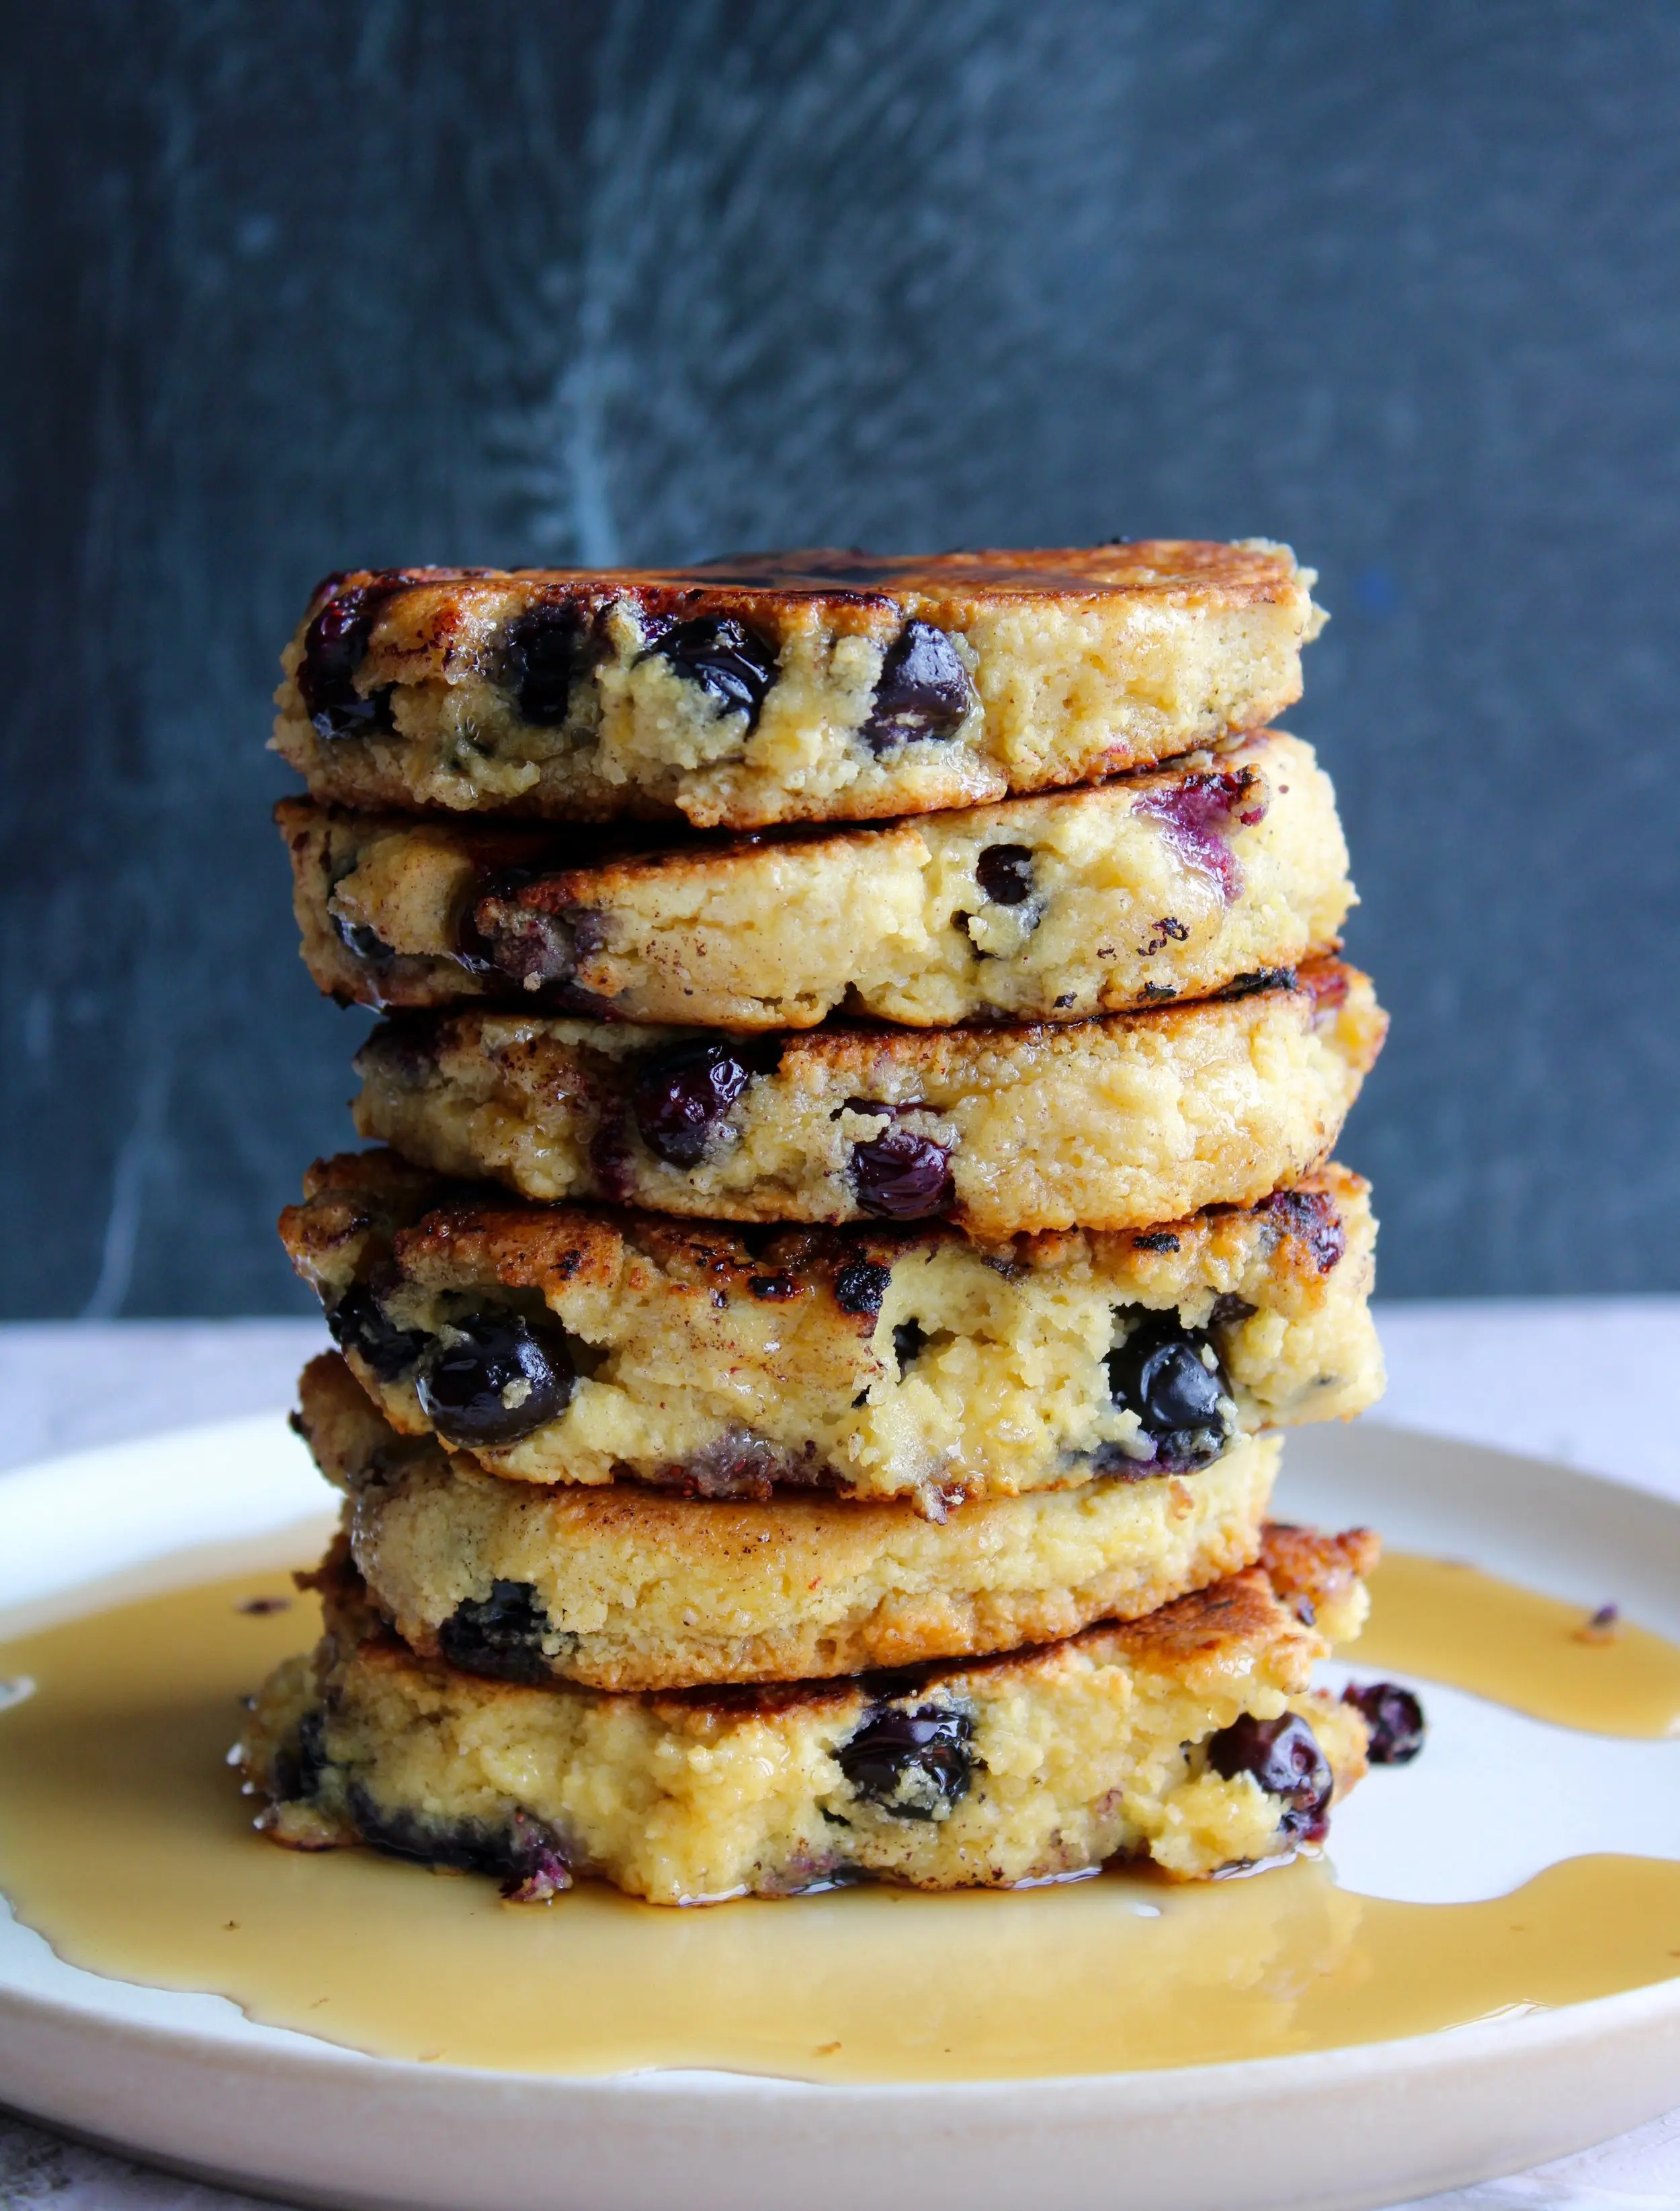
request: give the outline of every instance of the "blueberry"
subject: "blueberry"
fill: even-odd
[[[436,1039],[422,1022],[413,1018],[391,1018],[376,1026],[354,1057],[352,1065],[366,1078],[380,1080],[404,1091],[422,1090],[435,1079],[437,1074]]]
[[[484,1822],[449,1821],[402,1808],[389,1810],[380,1805],[361,1782],[352,1782],[347,1792],[350,1814],[363,1840],[376,1849],[435,1866],[445,1866],[464,1871],[488,1872],[500,1870],[495,1840]]]
[[[636,1166],[633,1146],[628,1132],[626,1116],[622,1107],[609,1107],[591,1141],[589,1154],[590,1167],[602,1196],[616,1202],[627,1205],[634,1199],[636,1185]]]
[[[1033,893],[1034,856],[1030,847],[1016,844],[999,844],[985,848],[977,857],[976,872],[979,885],[987,899],[999,905],[1016,906],[1025,903]]]
[[[1394,1682],[1378,1682],[1362,1687],[1349,1684],[1343,1692],[1343,1701],[1357,1708],[1366,1720],[1369,1732],[1368,1755],[1372,1765],[1404,1765],[1413,1760],[1423,1748],[1427,1725],[1421,1702],[1412,1692]]]
[[[878,757],[901,744],[917,740],[947,740],[954,734],[972,706],[974,694],[967,674],[949,636],[928,624],[911,620],[886,654],[869,715],[859,731],[863,740]]]
[[[565,919],[519,900],[519,892],[533,879],[529,869],[506,869],[484,878],[472,892],[456,931],[457,955],[469,971],[478,975],[500,974],[524,987],[564,984],[575,970],[574,934]]]
[[[275,1758],[273,1777],[275,1795],[281,1800],[305,1802],[314,1796],[329,1763],[324,1741],[324,1717],[319,1707],[306,1711],[300,1721],[294,1739],[279,1748]]]
[[[1278,990],[1294,991],[1298,986],[1299,978],[1295,968],[1275,967],[1242,972],[1233,977],[1219,995],[1230,1000]]]
[[[415,1366],[429,1340],[424,1332],[402,1329],[391,1324],[368,1286],[356,1282],[325,1313],[330,1333],[344,1351],[356,1353],[379,1381],[390,1384]]]
[[[542,1644],[552,1624],[533,1586],[528,1582],[494,1579],[488,1598],[464,1600],[439,1628],[440,1649],[448,1663],[467,1672],[529,1684],[547,1681],[550,1670]]]
[[[777,673],[776,653],[769,643],[731,617],[700,617],[664,631],[649,650],[666,660],[678,674],[700,685],[725,712],[743,712],[749,730],[755,726],[761,706]]]
[[[350,922],[336,914],[331,917],[334,929],[342,943],[358,961],[371,966],[385,965],[396,956],[392,948],[385,942],[369,924]]]
[[[516,1313],[478,1316],[450,1330],[451,1341],[434,1336],[422,1359],[415,1379],[421,1407],[440,1436],[463,1446],[506,1445],[519,1439],[558,1415],[571,1400],[576,1372],[562,1342],[552,1330],[538,1330]]]
[[[890,1280],[890,1268],[876,1262],[860,1259],[850,1262],[835,1275],[834,1297],[841,1310],[848,1314],[872,1319],[878,1317]]]
[[[715,1041],[685,1044],[654,1056],[644,1066],[632,1090],[632,1109],[643,1140],[658,1157],[674,1166],[691,1169],[703,1159],[720,1124],[747,1087],[754,1071],[743,1051]]]
[[[913,1318],[895,1325],[893,1333],[894,1348],[901,1378],[919,1356],[928,1341],[927,1336],[919,1322]]]
[[[573,681],[586,659],[586,624],[577,608],[562,603],[534,605],[512,625],[506,639],[506,680],[514,691],[521,719],[527,724],[551,728],[566,721]]]
[[[1158,1472],[1190,1472],[1210,1463],[1226,1449],[1232,1430],[1220,1400],[1228,1396],[1228,1381],[1216,1360],[1210,1369],[1204,1355],[1210,1347],[1204,1332],[1186,1330],[1172,1314],[1153,1314],[1139,1322],[1107,1361],[1111,1395],[1117,1408],[1136,1413],[1144,1433],[1155,1445],[1153,1467]]]
[[[533,869],[523,867],[506,867],[480,875],[465,896],[455,929],[457,959],[474,974],[487,974],[497,970],[500,930],[507,907],[517,904],[519,892],[533,879]]]
[[[894,1125],[879,1136],[854,1145],[850,1170],[859,1207],[867,1214],[895,1221],[931,1217],[949,1207],[954,1196],[949,1148],[931,1138]]]
[[[1266,1794],[1283,1799],[1286,1807],[1278,1823],[1283,1834],[1293,1838],[1319,1841],[1325,1832],[1327,1810],[1334,1787],[1332,1772],[1307,1722],[1297,1714],[1288,1712],[1265,1723],[1246,1713],[1208,1740],[1207,1760],[1213,1772],[1228,1779],[1247,1772]]]
[[[363,1840],[377,1849],[433,1865],[500,1876],[506,1896],[518,1902],[543,1901],[571,1885],[571,1875],[560,1839],[544,1823],[516,1808],[506,1827],[477,1820],[448,1820],[403,1808],[386,1811],[359,1781],[348,1791],[350,1814]]]
[[[1333,1199],[1324,1190],[1284,1188],[1276,1191],[1258,1208],[1285,1233],[1295,1236],[1307,1245],[1320,1274],[1331,1272],[1345,1252],[1345,1229]]]
[[[664,1469],[659,1480],[690,1496],[709,1499],[735,1498],[768,1501],[779,1483],[810,1487],[816,1446],[808,1445],[803,1453],[792,1446],[779,1444],[733,1423],[679,1463]]]
[[[364,585],[341,591],[327,602],[308,627],[297,679],[306,710],[318,736],[328,740],[365,736],[377,730],[391,730],[391,686],[365,695],[357,690],[354,678],[364,658],[373,625],[389,593],[389,587]]]
[[[1244,802],[1253,796],[1254,774],[1252,770],[1186,773],[1166,787],[1149,791],[1134,801],[1133,811],[1159,821],[1182,857],[1216,880],[1228,905],[1234,900],[1243,889],[1243,870],[1228,840],[1236,821],[1252,824],[1263,817],[1265,809],[1243,810]]]
[[[545,1824],[517,1808],[502,1845],[502,1894],[507,1901],[521,1904],[545,1903],[573,1885],[571,1870],[557,1836]]]
[[[878,1711],[851,1739],[834,1752],[835,1759],[857,1796],[899,1817],[931,1820],[941,1819],[967,1794],[975,1762],[972,1747],[973,1721],[967,1714],[934,1707],[911,1711],[889,1707]]]

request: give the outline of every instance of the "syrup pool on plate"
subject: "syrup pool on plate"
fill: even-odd
[[[1680,1966],[1680,1863],[1599,1851],[1552,1864],[1509,1893],[1465,1904],[1402,1903],[1339,1887],[1331,1857],[1198,1887],[1124,1872],[1040,1891],[930,1896],[882,1888],[673,1912],[585,1883],[546,1909],[505,1905],[492,1884],[352,1851],[300,1856],[260,1839],[224,1756],[241,1723],[240,1697],[316,1632],[314,1607],[274,1563],[40,1628],[0,1648],[0,1678],[33,1686],[0,1710],[0,1888],[65,1960],[124,1980],[225,1994],[255,2019],[390,2057],[580,2076],[655,2067],[708,2067],[837,2081],[1049,2077],[1280,2056],[1435,2031],[1504,2012],[1577,2002],[1671,1978]],[[1448,1563],[1398,1556],[1378,1571],[1372,1626],[1354,1653],[1362,1676],[1387,1667],[1457,1685],[1558,1725],[1629,1737],[1665,1737],[1680,1727],[1680,1648],[1628,1625],[1592,1640],[1580,1610]],[[1373,1773],[1364,1791],[1404,1791],[1402,1769]]]

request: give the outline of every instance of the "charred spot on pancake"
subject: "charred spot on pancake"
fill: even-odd
[[[835,1275],[834,1297],[842,1311],[857,1317],[872,1319],[878,1317],[891,1277],[890,1268],[874,1261],[863,1259],[850,1261]]]

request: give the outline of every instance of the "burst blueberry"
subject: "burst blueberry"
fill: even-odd
[[[297,679],[306,711],[318,736],[328,741],[358,736],[391,728],[390,686],[363,694],[354,681],[365,657],[373,627],[389,591],[384,587],[366,585],[339,591],[323,606],[307,628]]]
[[[576,1374],[566,1347],[554,1330],[537,1328],[520,1315],[479,1315],[434,1336],[416,1370],[415,1385],[422,1411],[443,1439],[466,1447],[509,1445],[557,1416],[571,1401]]]
[[[549,1672],[543,1643],[552,1625],[534,1586],[525,1581],[494,1579],[488,1597],[464,1600],[438,1629],[442,1655],[451,1664],[476,1674],[529,1684],[548,1680]]]
[[[911,620],[885,655],[869,715],[859,734],[876,756],[915,740],[946,740],[954,735],[973,705],[974,694],[970,680],[949,637],[931,625]]]
[[[1343,1690],[1343,1701],[1361,1711],[1368,1729],[1368,1758],[1372,1765],[1401,1765],[1410,1763],[1422,1749],[1428,1727],[1421,1702],[1413,1693],[1398,1683],[1381,1681],[1361,1687],[1350,1684]]]
[[[954,1194],[949,1148],[935,1140],[895,1125],[874,1139],[857,1143],[852,1154],[851,1172],[858,1205],[864,1212],[878,1217],[903,1221],[932,1216],[949,1208]]]
[[[1293,1840],[1320,1840],[1327,1827],[1327,1809],[1335,1787],[1332,1772],[1308,1723],[1298,1714],[1288,1712],[1266,1722],[1246,1713],[1208,1740],[1207,1756],[1210,1770],[1227,1779],[1247,1773],[1266,1794],[1282,1801],[1279,1832]]]
[[[556,727],[567,718],[573,681],[586,662],[587,633],[584,619],[575,607],[561,603],[535,605],[512,626],[505,643],[506,679],[515,695],[521,719],[529,725]]]
[[[649,650],[667,662],[676,672],[702,688],[723,712],[744,712],[749,730],[755,726],[761,709],[778,670],[774,647],[741,622],[731,617],[701,617],[674,626],[659,635]]]
[[[632,1089],[632,1107],[638,1129],[649,1148],[667,1163],[687,1169],[698,1165],[712,1144],[719,1127],[747,1087],[754,1071],[743,1051],[714,1040],[677,1046],[647,1061]]]
[[[972,1747],[973,1721],[967,1713],[931,1706],[911,1711],[889,1707],[874,1715],[834,1756],[857,1796],[899,1817],[926,1820],[943,1819],[967,1792],[976,1762]]]
[[[1134,1326],[1120,1346],[1107,1355],[1107,1372],[1112,1398],[1118,1409],[1132,1411],[1155,1448],[1153,1466],[1161,1472],[1189,1472],[1210,1463],[1224,1451],[1231,1437],[1228,1382],[1204,1332],[1186,1330],[1171,1313],[1149,1315]]]
[[[382,939],[370,924],[352,922],[335,913],[331,918],[334,929],[341,942],[355,960],[366,965],[374,966],[385,965],[396,956],[392,948]]]
[[[428,1345],[428,1338],[423,1331],[402,1329],[390,1323],[369,1286],[355,1282],[325,1314],[330,1332],[341,1348],[359,1356],[379,1382],[392,1383],[414,1368]]]
[[[1028,902],[1034,888],[1034,854],[1028,845],[1004,843],[986,847],[978,856],[975,872],[979,887],[988,900],[1002,906],[1016,906]]]
[[[576,966],[574,932],[567,919],[520,899],[519,891],[533,879],[529,869],[506,868],[487,877],[473,890],[457,929],[457,955],[470,972],[482,975],[500,974],[524,989],[558,985],[571,978]]]

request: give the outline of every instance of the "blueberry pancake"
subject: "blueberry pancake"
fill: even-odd
[[[947,1227],[784,1229],[767,1236],[628,1211],[511,1204],[500,1192],[452,1185],[378,1151],[318,1164],[280,1229],[294,1264],[319,1295],[359,1382],[402,1435],[431,1435],[494,1473],[525,1482],[595,1484],[630,1478],[702,1497],[767,1497],[773,1487],[820,1487],[858,1498],[907,1498],[936,1517],[966,1499],[1197,1470],[1240,1438],[1267,1427],[1353,1415],[1381,1391],[1382,1359],[1368,1311],[1374,1233],[1365,1184],[1332,1166],[1247,1208],[1221,1208],[1143,1232],[1057,1232],[979,1247]]]
[[[1287,966],[1335,942],[1353,895],[1332,791],[1306,744],[1277,733],[1142,778],[879,827],[599,857],[602,833],[511,830],[349,813],[290,799],[276,810],[291,855],[305,960],[319,988],[343,1001],[380,1007],[440,1008],[467,1000],[748,1031],[810,1027],[839,1009],[919,1027],[987,1019],[1066,1020],[1220,990],[1239,974]]]
[[[1323,623],[1305,572],[1285,547],[1165,542],[1052,551],[960,553],[901,560],[836,550],[743,556],[683,570],[397,571],[334,575],[318,587],[287,654],[274,743],[318,798],[356,808],[486,812],[560,821],[684,818],[697,826],[752,829],[777,821],[867,820],[974,805],[1144,766],[1270,721],[1301,695],[1300,649]]]
[[[1282,1446],[1275,1437],[1239,1442],[1204,1470],[973,1503],[938,1527],[903,1503],[862,1504],[782,1491],[759,1503],[675,1497],[637,1484],[539,1487],[487,1475],[467,1456],[447,1457],[430,1439],[399,1439],[334,1354],[315,1360],[301,1377],[300,1423],[323,1474],[347,1493],[346,1530],[352,1557],[375,1605],[411,1648],[475,1673],[517,1681],[562,1680],[612,1691],[811,1678],[990,1653],[1066,1636],[1098,1620],[1135,1617],[1252,1563]]]
[[[306,1850],[362,1841],[414,1859],[498,1875],[517,1901],[543,1901],[587,1874],[658,1904],[705,1903],[876,1878],[931,1889],[1011,1885],[1079,1875],[1115,1858],[1143,1858],[1183,1879],[1280,1856],[1322,1838],[1331,1806],[1366,1770],[1366,1725],[1357,1709],[1308,1690],[1311,1663],[1360,1626],[1375,1538],[1283,1530],[1258,1564],[1138,1620],[1003,1657],[832,1681],[628,1694],[488,1680],[415,1655],[381,1624],[342,1559],[323,1571],[329,1631],[312,1657],[286,1661],[258,1694],[239,1755],[251,1788],[271,1801],[259,1824],[277,1841]]]
[[[532,1199],[602,1198],[679,1215],[757,1221],[950,1218],[981,1239],[1056,1227],[1144,1227],[1216,1202],[1250,1203],[1327,1156],[1386,1029],[1367,977],[1331,959],[1250,978],[1220,998],[1061,1024],[923,1031],[843,1026],[742,1039],[569,1018],[484,1012],[405,1016],[379,1029],[356,1057],[364,1087],[355,1107],[358,1130],[441,1172],[499,1179]]]

